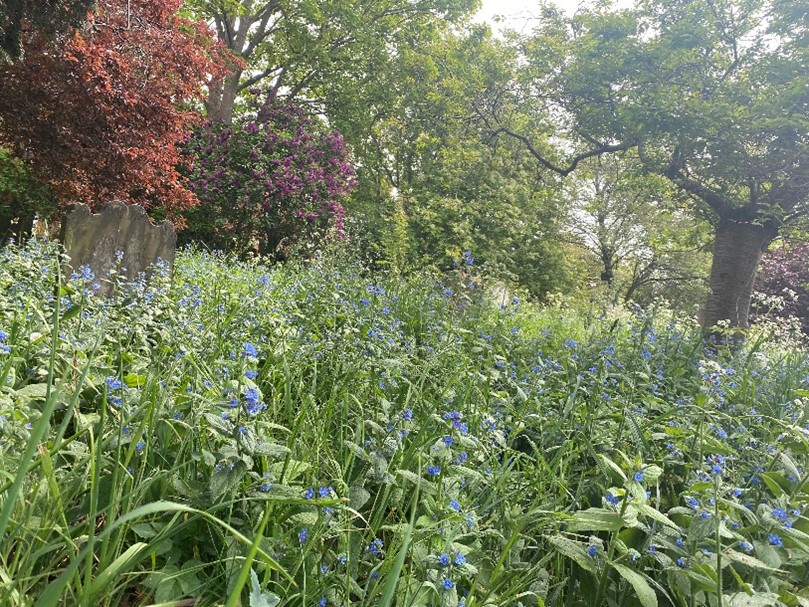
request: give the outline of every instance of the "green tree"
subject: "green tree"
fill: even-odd
[[[364,239],[363,250],[374,252],[376,259],[399,269],[430,267],[449,270],[465,250],[472,252],[478,264],[484,264],[506,282],[516,282],[537,295],[568,288],[570,284],[561,232],[563,213],[562,193],[555,183],[545,182],[530,155],[516,142],[506,140],[486,141],[475,127],[473,105],[478,93],[503,75],[503,69],[515,59],[512,51],[492,39],[487,27],[475,26],[463,31],[442,32],[428,43],[401,53],[392,61],[379,89],[365,98],[373,103],[359,119],[367,121],[360,126],[336,108],[332,114],[341,131],[356,144],[352,147],[357,159],[359,186],[347,207],[347,216],[355,218],[351,233]]]
[[[690,308],[695,299],[703,298],[705,290],[705,270],[709,265],[709,257],[705,250],[709,234],[708,222],[696,220],[686,209],[687,200],[672,183],[661,176],[645,172],[634,155],[626,153],[588,159],[577,172],[568,189],[573,202],[567,228],[597,261],[599,277],[613,300],[646,302],[657,297],[663,297],[679,308]]]
[[[477,0],[190,0],[185,7],[196,16],[213,22],[218,38],[234,57],[231,74],[212,83],[206,104],[209,120],[230,122],[239,96],[249,88],[259,86],[272,96],[284,96],[290,99],[305,98],[311,101],[323,101],[326,97],[350,100],[364,87],[385,74],[387,65],[403,48],[417,47],[443,27],[469,13],[477,6]],[[362,107],[354,106],[353,111],[364,111]]]
[[[642,0],[634,10],[612,10],[606,2],[598,3],[569,18],[545,4],[537,30],[519,40],[522,61],[510,89],[489,90],[479,115],[491,134],[519,139],[544,168],[566,177],[585,159],[621,150],[635,149],[646,170],[667,178],[691,200],[693,209],[710,216],[715,231],[709,293],[702,314],[706,329],[724,320],[737,327],[747,326],[753,282],[761,255],[783,226],[805,219],[809,192],[809,118],[809,45],[806,0],[698,0],[684,1]],[[546,129],[530,132],[511,122],[510,106],[538,113]],[[560,147],[550,134],[565,136],[566,144]]]

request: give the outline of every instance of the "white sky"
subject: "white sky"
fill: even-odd
[[[528,32],[532,27],[532,18],[539,3],[535,0],[482,0],[482,7],[476,16],[476,21],[488,21],[495,30],[500,26],[506,26],[515,30]],[[555,0],[556,4],[563,7],[568,13],[572,14],[579,4],[579,0]],[[506,21],[499,24],[494,22],[494,17],[498,15],[504,17]]]
[[[538,0],[482,0],[482,7],[476,16],[476,20],[489,22],[495,30],[504,26],[520,31],[529,32],[533,25],[532,21],[539,3]],[[578,7],[581,0],[553,0],[556,4],[565,9],[567,13],[572,15]],[[631,0],[618,0],[617,6],[622,7],[631,6]],[[493,21],[496,14],[504,17],[505,21],[498,24]]]

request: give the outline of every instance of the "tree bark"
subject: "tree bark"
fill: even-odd
[[[209,90],[208,97],[205,102],[207,117],[211,122],[223,122],[230,124],[232,121],[235,102],[239,92],[239,84],[242,71],[237,69],[234,72],[223,78],[212,81]]]
[[[731,327],[740,328],[747,327],[755,277],[762,254],[777,235],[777,229],[774,225],[737,222],[727,220],[721,222],[716,232],[710,280],[710,287],[702,318],[702,325],[705,331],[709,332],[721,321],[728,321]]]

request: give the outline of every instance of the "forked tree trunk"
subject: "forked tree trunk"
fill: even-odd
[[[212,81],[209,87],[208,97],[205,104],[206,107],[207,119],[213,122],[224,122],[230,124],[232,121],[235,103],[237,97],[239,92],[239,82],[242,71],[237,69],[234,72],[223,78]]]
[[[747,327],[755,277],[762,254],[767,247],[777,235],[777,229],[769,224],[740,223],[724,220],[717,228],[710,279],[710,288],[703,313],[702,323],[704,330],[708,332],[721,321],[728,321],[731,327],[743,328]]]

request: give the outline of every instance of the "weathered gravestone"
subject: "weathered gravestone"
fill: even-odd
[[[113,201],[94,214],[85,204],[75,205],[62,222],[61,240],[69,257],[70,266],[74,272],[87,265],[95,276],[99,294],[109,294],[114,286],[112,282],[105,279],[113,268],[129,282],[143,272],[149,275],[153,265],[162,260],[171,269],[175,259],[176,237],[173,225],[167,220],[156,225],[152,224],[143,208],[137,205],[127,205],[119,201]]]

